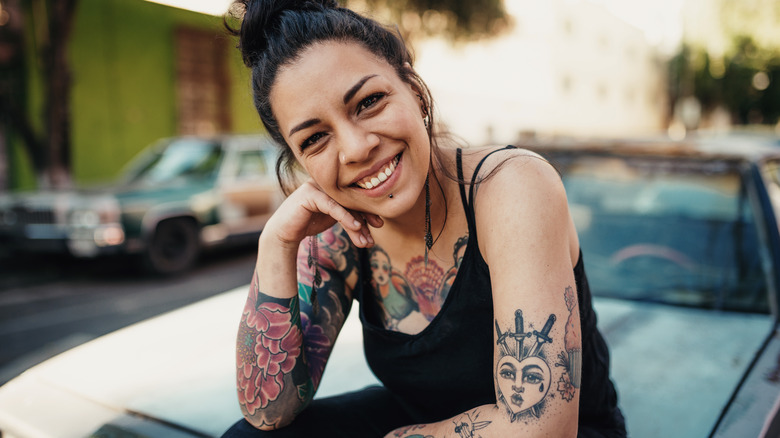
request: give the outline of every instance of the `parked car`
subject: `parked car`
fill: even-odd
[[[780,384],[780,337],[777,332],[780,273],[780,237],[777,220],[780,209],[780,149],[754,146],[662,143],[560,142],[526,145],[546,156],[561,172],[578,229],[600,327],[611,348],[612,372],[631,437],[777,437]],[[218,436],[241,416],[234,388],[235,329],[248,287],[244,287],[89,342],[33,368],[0,388],[0,429],[4,438],[102,436]],[[359,323],[352,311],[325,372],[318,397],[376,382],[362,356]]]
[[[148,148],[129,164],[116,183],[107,187],[64,191],[44,191],[0,195],[0,243],[6,250],[37,253],[69,253],[77,257],[95,257],[108,254],[139,254],[146,266],[156,273],[171,274],[190,268],[203,248],[257,237],[268,219],[283,198],[275,177],[274,169],[277,153],[269,138],[261,136],[222,136],[209,138],[181,137],[162,140]]]

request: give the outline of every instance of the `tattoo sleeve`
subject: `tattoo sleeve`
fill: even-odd
[[[301,245],[297,257],[298,293],[294,298],[281,299],[270,296],[259,290],[256,276],[250,286],[249,296],[241,318],[237,340],[237,386],[240,406],[248,418],[253,418],[255,426],[266,429],[281,427],[297,415],[313,398],[334,343],[351,305],[351,294],[346,285],[349,275],[356,275],[356,254],[345,233],[340,227],[335,227],[317,236],[320,249],[317,253],[323,282],[318,289],[319,312],[313,312],[312,299],[312,272],[307,262],[309,245]]]
[[[242,316],[237,339],[237,384],[240,407],[250,417],[262,416],[258,421],[266,426],[276,427],[283,415],[291,410],[297,412],[304,408],[311,399],[313,394],[312,385],[302,352],[302,330],[298,297],[280,299],[268,296],[257,290],[257,282],[253,281],[249,297]],[[285,393],[284,403],[272,403]]]

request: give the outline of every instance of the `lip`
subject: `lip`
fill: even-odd
[[[378,163],[367,170],[359,174],[350,184],[350,189],[359,190],[362,194],[373,197],[381,197],[392,191],[393,186],[399,177],[402,170],[403,164],[404,153],[400,152]],[[384,183],[377,187],[370,189],[365,189],[357,186],[357,182],[369,176],[375,175],[382,169],[388,166],[398,155],[399,160],[392,174]]]
[[[524,402],[523,398],[519,395],[517,394],[515,394],[511,396],[511,400],[513,404],[519,407],[522,406],[523,402]]]

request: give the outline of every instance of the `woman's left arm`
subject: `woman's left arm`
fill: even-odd
[[[480,406],[438,423],[410,426],[393,431],[386,437],[471,437],[542,436],[573,437],[577,435],[581,357],[581,343],[579,313],[572,261],[579,249],[563,186],[559,176],[548,163],[521,151],[512,151],[491,156],[485,167],[513,154],[493,176],[480,184],[475,205],[475,213],[481,251],[490,268],[494,306],[494,381],[497,403]]]

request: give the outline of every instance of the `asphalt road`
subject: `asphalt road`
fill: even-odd
[[[118,258],[86,261],[63,257],[0,258],[0,385],[37,363],[80,344],[128,325],[249,283],[255,261],[255,247],[247,246],[222,250],[204,255],[196,268],[184,274],[168,278],[153,277],[142,272],[133,260]]]

